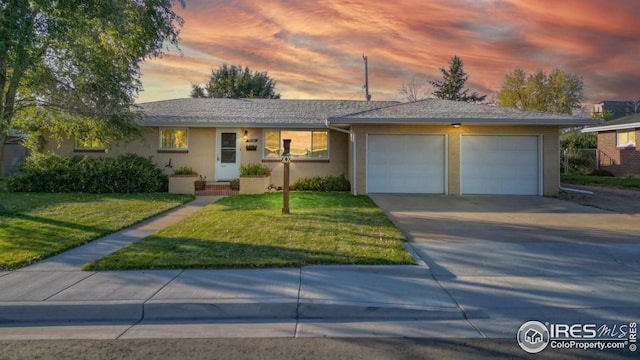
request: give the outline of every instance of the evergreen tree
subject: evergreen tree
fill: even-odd
[[[486,98],[486,94],[481,96],[474,91],[471,95],[467,95],[469,89],[464,89],[465,83],[468,79],[469,75],[463,71],[463,62],[461,58],[456,55],[449,61],[449,69],[439,68],[443,76],[443,80],[430,81],[435,90],[433,91],[433,95],[437,98],[457,101],[472,102],[478,102],[482,101]]]

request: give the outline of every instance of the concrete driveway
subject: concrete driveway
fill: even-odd
[[[378,204],[409,239],[409,244],[430,269],[430,273],[451,296],[481,333],[490,337],[513,337],[521,323],[530,320],[557,322],[596,322],[607,323],[640,321],[640,215],[615,213],[556,199],[525,196],[429,196],[376,194],[370,197]]]

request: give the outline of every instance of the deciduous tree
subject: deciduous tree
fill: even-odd
[[[45,129],[58,136],[69,135],[98,138],[104,142],[129,135],[137,129],[133,121],[138,115],[131,105],[141,88],[140,65],[145,59],[161,56],[168,44],[177,45],[179,29],[184,21],[172,10],[175,3],[184,6],[183,0],[122,0],[100,1],[58,0],[0,0],[0,143],[2,150],[8,131],[13,130],[30,133]],[[0,162],[3,155],[0,149]]]
[[[246,67],[231,65],[223,64],[218,70],[212,71],[209,81],[203,86],[193,84],[190,96],[196,98],[200,97],[217,98],[256,98],[279,99],[280,95],[275,92],[276,81],[270,77],[267,72],[263,72],[253,71]]]
[[[543,111],[558,113],[571,114],[574,109],[581,109],[581,105],[584,98],[582,77],[576,74],[566,73],[556,68],[549,75],[541,70],[527,76],[526,72],[520,68],[516,68],[505,76],[504,82],[498,95],[498,106],[513,107],[526,110]]]
[[[593,112],[592,114],[592,118],[601,120],[604,122],[614,119],[614,115],[613,111],[609,110],[604,110],[600,113]]]
[[[401,88],[399,91],[400,96],[405,100],[409,102],[421,100],[428,98],[430,96],[431,88],[428,81],[422,78],[413,76],[408,82],[402,84]]]
[[[597,138],[596,134],[592,133],[582,133],[577,129],[562,135],[560,138],[561,146],[562,148],[577,149],[593,149],[597,148]]]
[[[636,99],[638,100],[632,100],[627,107],[627,113],[630,115],[636,114],[640,113],[640,99]]]

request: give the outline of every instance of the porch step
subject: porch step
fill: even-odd
[[[199,190],[195,191],[195,196],[227,196],[238,195],[239,191],[237,190],[232,190],[228,182],[220,182],[218,183],[214,183],[206,185],[204,190]]]

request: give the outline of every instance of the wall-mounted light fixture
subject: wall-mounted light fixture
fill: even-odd
[[[459,128],[461,127],[461,123],[453,123],[450,125],[454,128]]]
[[[248,132],[246,129],[244,132],[244,137],[243,135],[244,140],[247,140],[248,136]]]

